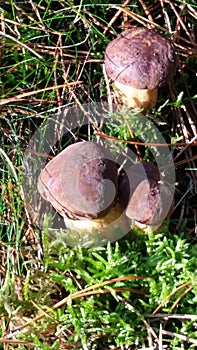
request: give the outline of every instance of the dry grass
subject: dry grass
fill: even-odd
[[[104,50],[108,42],[124,29],[138,25],[157,30],[169,36],[174,42],[179,58],[178,71],[172,83],[160,91],[157,108],[146,116],[152,120],[156,120],[172,152],[176,170],[176,205],[170,221],[170,231],[175,236],[182,232],[191,252],[196,243],[197,183],[197,96],[196,92],[197,52],[197,10],[195,1],[179,1],[161,0],[156,2],[150,1],[123,1],[119,3],[102,5],[99,1],[91,5],[86,1],[77,6],[74,1],[68,2],[42,1],[38,3],[29,0],[25,2],[7,1],[1,4],[0,23],[1,44],[0,57],[1,101],[0,99],[1,163],[2,172],[0,185],[2,192],[0,205],[1,235],[1,339],[2,349],[28,348],[37,349],[57,348],[64,349],[120,349],[179,349],[194,349],[197,345],[195,303],[190,309],[190,291],[196,299],[196,282],[192,280],[194,269],[194,252],[191,258],[193,263],[188,281],[180,280],[174,281],[173,291],[166,291],[158,301],[157,306],[143,318],[132,299],[126,293],[136,291],[139,297],[151,287],[145,281],[142,290],[140,285],[113,285],[116,302],[124,305],[122,313],[127,310],[135,314],[135,318],[144,319],[138,324],[144,327],[147,338],[137,344],[132,339],[115,345],[114,341],[99,338],[99,332],[82,343],[73,336],[71,345],[67,340],[77,330],[77,320],[75,325],[62,321],[63,327],[54,311],[59,309],[62,318],[70,295],[83,301],[94,295],[110,294],[112,290],[104,286],[115,282],[111,275],[105,282],[88,282],[77,282],[77,272],[72,267],[60,272],[73,282],[77,290],[67,291],[63,285],[50,277],[55,275],[61,264],[57,264],[58,268],[53,268],[50,264],[50,255],[55,253],[48,246],[47,238],[43,235],[41,241],[38,230],[33,222],[24,198],[24,193],[20,181],[21,157],[32,135],[46,118],[70,106],[78,106],[79,110],[83,108],[84,103],[117,101],[109,89],[109,82],[104,79],[102,67]],[[145,153],[145,145],[132,137],[130,129],[130,139],[126,142],[134,145],[142,159]],[[111,135],[99,129],[99,136],[114,141],[124,141],[120,135]],[[179,306],[191,313],[180,312]],[[90,125],[95,128],[93,120],[89,119]],[[36,331],[30,342],[32,329]],[[187,306],[181,303],[187,297]],[[45,297],[45,293],[50,295],[50,301]],[[182,333],[177,331],[182,323]],[[170,308],[165,313],[167,302]],[[116,281],[122,282],[120,275]],[[110,333],[104,336],[110,338]]]

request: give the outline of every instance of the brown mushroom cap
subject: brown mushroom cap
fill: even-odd
[[[138,223],[148,225],[156,225],[160,226],[160,225],[166,217],[170,209],[171,205],[171,196],[170,191],[165,184],[160,184],[160,175],[159,170],[154,164],[150,163],[143,162],[136,165],[131,166],[127,172],[123,177],[122,182],[119,187],[119,200],[122,207],[126,209],[126,216],[132,220],[136,224]]]
[[[110,152],[102,146],[92,142],[80,142],[69,146],[48,163],[42,171],[38,180],[38,191],[45,200],[49,201],[59,214],[72,219],[95,218],[103,215],[108,212],[113,205],[116,199],[117,185],[118,177],[116,164],[113,160]]]
[[[134,192],[139,184],[144,180],[148,180],[149,182],[153,184],[157,183],[160,179],[160,175],[159,170],[154,164],[146,162],[141,162],[131,166],[127,171],[123,171],[119,178],[119,184],[118,195],[120,204],[124,210],[128,206],[130,197]]]
[[[174,47],[171,41],[155,31],[144,28],[138,28],[129,29],[119,35],[118,37],[108,44],[105,54],[105,66],[107,75],[113,80],[123,84],[131,86],[137,89],[146,89],[151,90],[161,86],[169,82],[169,81],[176,72],[177,64],[177,58]]]

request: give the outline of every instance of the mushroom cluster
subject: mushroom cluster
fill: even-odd
[[[171,80],[177,69],[177,57],[173,43],[167,38],[153,30],[146,29],[146,28],[137,27],[135,28],[129,29],[120,34],[118,37],[108,44],[105,53],[105,58],[104,62],[107,75],[114,81],[115,87],[119,90],[123,97],[123,102],[128,106],[137,109],[152,109],[156,105],[158,93],[158,88],[166,84]]]
[[[57,212],[64,218],[65,225],[79,237],[89,241],[95,237],[99,237],[100,241],[105,240],[113,242],[128,232],[133,224],[159,225],[166,215],[163,206],[164,201],[161,196],[159,181],[159,170],[152,164],[144,163],[133,166],[126,172],[120,176],[118,172],[118,167],[110,151],[98,144],[88,141],[73,144],[69,146],[50,161],[41,172],[38,179],[38,190],[41,196],[52,205]]]

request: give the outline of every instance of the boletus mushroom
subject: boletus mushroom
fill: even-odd
[[[155,107],[158,96],[158,88],[166,84],[171,80],[177,69],[177,57],[173,43],[169,39],[153,30],[146,29],[146,28],[137,27],[129,29],[122,33],[115,39],[109,43],[106,49],[104,62],[107,75],[114,81],[116,87],[120,92],[123,98],[123,102],[129,107],[137,109],[151,109]]]
[[[50,161],[41,172],[38,181],[38,190],[42,197],[52,205],[55,209],[64,219],[65,225],[80,238],[91,240],[93,235],[99,235],[101,239],[113,241],[127,233],[128,225],[125,232],[125,219],[124,214],[122,219],[123,210],[117,201],[118,175],[118,169],[111,153],[104,147],[98,144],[87,141],[71,144]],[[115,224],[117,231],[115,234]]]
[[[153,231],[158,229],[169,215],[173,207],[173,199],[172,194],[168,186],[164,182],[160,180],[160,173],[158,167],[151,163],[144,162],[131,166],[123,175],[120,183],[119,200],[122,207],[126,210],[125,213],[130,220],[131,226],[135,226],[147,232],[150,227]]]

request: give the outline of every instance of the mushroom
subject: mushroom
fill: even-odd
[[[152,163],[143,162],[132,166],[123,174],[119,188],[119,200],[122,208],[126,210],[125,214],[130,219],[132,227],[135,226],[147,232],[150,226],[152,230],[158,229],[161,225],[165,218],[169,216],[173,207],[173,201],[172,194],[168,186],[160,180],[160,176],[159,169]],[[125,197],[125,193],[127,193],[127,197]]]
[[[121,217],[123,211],[117,200],[118,174],[117,165],[113,159],[112,154],[104,147],[92,142],[87,141],[75,143],[69,146],[50,161],[41,172],[38,179],[38,191],[45,200],[51,203],[54,208],[64,219],[66,227],[76,232],[79,237],[85,236],[87,240],[91,239],[92,234],[100,235],[101,239],[105,239],[112,241],[127,233],[128,231],[121,233],[121,227],[117,234],[113,233],[114,228],[113,223],[117,224],[117,220]]]
[[[168,83],[176,72],[177,64],[177,57],[174,46],[170,40],[153,30],[146,29],[146,28],[137,27],[135,28],[129,29],[119,35],[118,37],[108,44],[105,53],[105,58],[104,62],[107,75],[114,81],[116,87],[123,96],[123,102],[129,107],[137,109],[152,109],[156,104],[158,96],[158,88]]]

